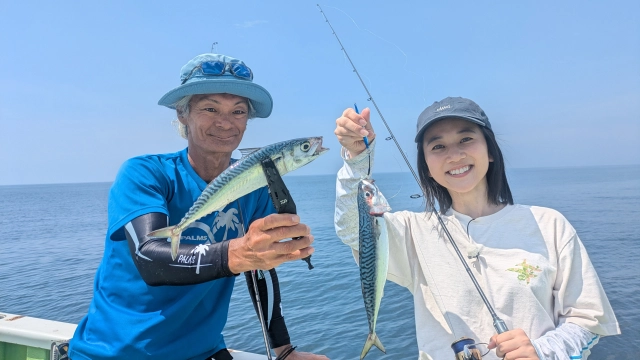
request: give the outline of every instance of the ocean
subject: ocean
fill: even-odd
[[[86,314],[92,295],[93,277],[102,257],[107,217],[107,199],[110,183],[85,183],[45,185],[0,186],[0,311],[60,321],[76,323]],[[589,254],[619,321],[623,335],[602,338],[592,351],[591,359],[637,359],[640,354],[640,211],[640,165],[628,166],[513,169],[507,173],[516,203],[550,207],[562,212],[575,227]],[[310,226],[315,237],[314,269],[310,271],[302,261],[284,264],[278,270],[282,291],[282,306],[293,344],[300,350],[325,354],[332,359],[357,359],[367,336],[368,326],[360,289],[358,269],[349,250],[335,235],[333,224],[335,175],[307,176],[289,175],[284,178],[296,203],[301,220]],[[366,359],[417,359],[412,297],[409,290],[387,281],[376,332],[388,351],[386,355],[373,348]],[[264,352],[260,326],[250,301],[243,275],[236,280],[228,322],[224,331],[228,347],[258,353]],[[419,191],[410,173],[375,173],[376,182],[385,194],[394,210],[421,210],[423,206],[422,200],[409,197]]]

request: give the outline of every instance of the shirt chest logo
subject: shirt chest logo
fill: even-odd
[[[242,227],[238,217],[238,210],[235,208],[230,208],[226,211],[219,211],[192,223],[184,230],[181,236],[181,242],[196,244],[210,244],[238,237],[243,235],[241,231]]]
[[[531,279],[535,278],[539,275],[535,274],[542,271],[539,266],[535,266],[527,263],[525,258],[522,263],[516,265],[516,267],[505,269],[508,271],[514,272],[518,274],[517,277],[519,281],[524,281],[527,285],[530,284]]]
[[[230,230],[235,233],[237,233],[241,225],[237,215],[239,211],[235,208],[230,208],[226,211],[220,211],[216,217],[213,222],[212,228],[214,233],[217,233],[219,229],[224,228],[223,236],[221,241],[224,241],[228,239],[229,231]]]

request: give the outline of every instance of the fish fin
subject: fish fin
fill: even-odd
[[[372,334],[370,333],[365,344],[361,354],[360,359],[361,360],[366,356],[372,346],[374,345],[384,353],[386,354],[386,349],[385,351],[384,347],[375,333]]]
[[[241,153],[241,159],[242,159],[257,151],[261,149],[262,148],[246,148],[242,149],[238,149]]]
[[[156,239],[169,238],[171,241],[171,252],[172,260],[175,260],[180,242],[180,238],[181,232],[175,234],[174,231],[177,226],[171,226],[149,232],[146,236],[152,239]]]
[[[375,341],[374,345],[380,350],[384,353],[386,354],[386,351],[384,347],[379,339],[376,334],[374,334],[375,340]]]

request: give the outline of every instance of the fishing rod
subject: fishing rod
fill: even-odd
[[[262,309],[262,303],[260,298],[260,294],[258,286],[258,281],[260,277],[261,271],[256,269],[256,270],[249,270],[251,277],[250,277],[254,292],[255,296],[257,310],[262,332],[264,342],[265,346],[266,354],[268,360],[272,360],[271,347],[270,341],[269,341],[267,320],[265,320],[264,315]],[[239,212],[240,222],[240,226],[242,230],[242,235],[246,234],[244,224],[244,220],[243,213],[241,209],[239,200],[236,200]],[[249,282],[249,278],[247,275],[247,283]]]
[[[493,325],[498,335],[509,330],[503,320],[498,316],[491,305],[464,258],[456,243],[450,233],[438,211],[433,210],[448,239],[452,245],[458,257],[462,263],[466,271],[483,301],[490,313],[493,320]],[[319,9],[340,45],[352,68],[358,77],[369,97],[368,100],[371,101],[390,135],[387,139],[392,139],[406,163],[425,197],[425,192],[417,175],[381,112],[374,99],[351,59],[333,27],[325,14],[319,4],[317,4]]]
[[[260,270],[250,270],[256,301],[261,327],[263,335],[263,339],[265,344],[266,353],[268,360],[272,360],[271,349],[270,343],[268,335],[268,326],[266,323],[262,309],[262,305],[259,293],[258,284],[258,278]]]

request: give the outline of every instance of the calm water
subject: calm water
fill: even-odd
[[[0,187],[0,298],[0,311],[75,323],[85,315],[92,296],[93,277],[102,255],[106,223],[108,183],[10,186]],[[576,228],[590,255],[618,318],[624,335],[605,338],[594,349],[592,359],[637,359],[640,350],[640,166],[551,169],[521,169],[510,171],[509,177],[516,202],[551,207],[561,211]],[[293,342],[300,350],[326,354],[333,359],[357,359],[368,332],[366,317],[361,296],[358,271],[350,252],[336,237],[333,229],[334,175],[321,176],[285,177],[303,221],[312,227],[316,240],[316,251],[312,259],[316,268],[310,272],[302,261],[283,265],[278,271],[283,291],[283,308]],[[387,356],[373,348],[366,359],[416,359],[417,352],[411,295],[407,290],[388,281],[381,307],[377,330],[387,350]],[[225,336],[230,347],[259,353],[263,351],[260,328],[246,289],[244,279],[241,275],[237,280]],[[421,200],[413,200],[408,197],[418,190],[410,174],[379,174],[375,177],[395,210],[419,210],[422,206]]]

